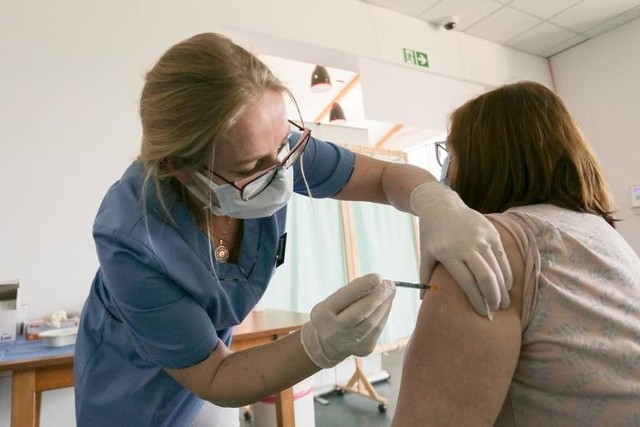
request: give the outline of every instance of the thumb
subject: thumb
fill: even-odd
[[[321,303],[324,309],[334,314],[338,314],[339,312],[364,296],[370,293],[382,280],[381,276],[377,274],[369,274],[362,277],[355,279],[339,289],[328,297]]]
[[[376,324],[376,317],[372,315],[382,306],[388,303],[389,307],[395,295],[395,283],[386,279],[373,289],[367,294],[353,303],[346,307],[338,314],[336,318],[342,328],[350,328],[363,323],[372,323]]]
[[[420,278],[423,283],[430,283],[431,279],[437,261],[429,252],[425,251],[421,258],[420,271]]]

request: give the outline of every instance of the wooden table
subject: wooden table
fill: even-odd
[[[41,399],[41,393],[44,391],[68,387],[73,387],[73,346],[51,350],[51,354],[39,357],[23,357],[0,362],[0,371],[13,371],[12,384],[11,427],[35,427],[39,426]],[[231,349],[236,351],[268,343],[277,339],[301,327],[309,318],[308,314],[277,310],[266,310],[251,313],[234,331]],[[278,427],[291,427],[295,425],[292,388],[276,394],[276,412]]]
[[[234,330],[231,349],[236,351],[268,343],[288,334],[293,331],[299,329],[305,322],[309,320],[309,315],[300,313],[276,310],[254,311],[238,326]],[[276,394],[276,400],[275,405],[276,409],[277,425],[280,427],[295,427],[293,391],[291,387]]]

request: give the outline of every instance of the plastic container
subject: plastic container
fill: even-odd
[[[293,386],[293,392],[295,425],[301,427],[315,427],[315,421],[313,385],[314,381],[312,376]],[[275,404],[275,396],[270,396],[253,405],[253,427],[277,427],[277,422]]]
[[[75,344],[78,330],[77,326],[71,328],[63,328],[50,330],[43,332],[39,333],[39,337],[44,340],[46,347],[61,347]]]
[[[61,321],[59,328],[54,326],[48,325],[42,320],[37,320],[26,323],[24,327],[24,335],[26,340],[36,340],[41,339],[41,334],[45,332],[71,328],[77,327],[79,323],[77,318],[72,318],[72,319]]]

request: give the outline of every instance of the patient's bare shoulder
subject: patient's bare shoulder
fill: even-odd
[[[514,284],[510,292],[511,306],[507,309],[496,312],[493,321],[479,315],[474,311],[465,294],[447,270],[442,265],[436,266],[431,283],[437,285],[437,290],[429,290],[424,297],[415,329],[407,349],[397,410],[393,425],[402,426],[461,425],[492,425],[500,411],[506,395],[520,354],[521,336],[522,274],[524,262],[514,236],[500,224],[495,224],[501,238],[512,268]]]

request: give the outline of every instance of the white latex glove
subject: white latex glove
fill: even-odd
[[[301,338],[302,344],[308,356],[318,367],[325,368],[333,367],[350,355],[365,356],[372,352],[383,329],[390,311],[395,293],[395,285],[392,281],[384,280],[377,274],[370,274],[354,280],[341,288],[314,307],[311,312],[310,321],[303,325],[301,332]]]
[[[483,215],[467,207],[457,194],[449,188],[437,182],[428,182],[417,187],[411,192],[410,205],[413,213],[419,217],[421,263],[419,276],[429,282],[436,262],[441,262],[461,286],[477,313],[492,318],[492,312],[510,305],[508,290],[512,288],[512,273],[497,230]]]

